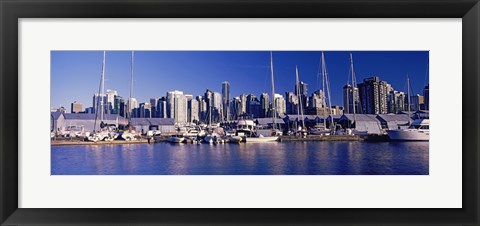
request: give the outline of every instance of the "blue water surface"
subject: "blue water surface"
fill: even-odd
[[[273,143],[251,143],[210,145],[206,144],[173,144],[167,143],[145,144],[101,145],[51,146],[51,175],[58,175],[429,175],[429,142],[384,142],[380,143],[352,142],[277,142]]]

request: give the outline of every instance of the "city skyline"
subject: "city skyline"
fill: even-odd
[[[138,104],[149,102],[150,98],[165,97],[169,91],[178,90],[194,96],[203,95],[205,90],[209,89],[217,93],[222,93],[222,82],[229,81],[230,99],[245,94],[253,94],[259,97],[263,92],[271,95],[270,80],[269,51],[135,51],[134,77],[134,88],[132,97],[136,98]],[[409,75],[412,89],[411,95],[422,94],[423,87],[428,84],[428,51],[326,51],[325,55],[331,90],[332,100],[332,105],[343,106],[343,86],[347,84],[350,68],[349,54],[352,52],[357,83],[361,83],[366,78],[376,76],[392,85],[395,90],[406,91],[406,76]],[[67,108],[75,101],[81,103],[84,109],[92,105],[92,97],[98,90],[101,72],[103,51],[52,51],[51,62],[51,108],[58,108],[62,106]],[[321,51],[273,51],[273,60],[275,76],[275,91],[285,98],[285,92],[295,92],[295,66],[299,68],[300,80],[308,85],[308,95],[321,88],[321,81],[317,81],[317,76]],[[117,91],[124,99],[128,99],[129,95],[131,66],[131,51],[107,51],[105,70],[105,91],[109,89]]]

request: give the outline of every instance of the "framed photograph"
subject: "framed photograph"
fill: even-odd
[[[166,225],[233,224],[349,225],[382,224],[409,225],[478,225],[478,101],[480,6],[478,1],[318,1],[306,2],[284,1],[106,1],[1,1],[1,81],[0,103],[1,225],[100,224]]]

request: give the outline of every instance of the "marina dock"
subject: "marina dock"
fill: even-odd
[[[296,136],[282,136],[280,137],[280,141],[284,142],[295,141],[364,141],[365,139],[359,136],[355,135],[333,135],[329,136],[315,135],[307,135],[306,137]]]

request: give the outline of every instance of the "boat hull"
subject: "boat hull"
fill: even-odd
[[[274,142],[278,141],[279,137],[247,137],[246,140],[247,143],[257,143],[270,142]]]
[[[181,137],[172,137],[168,138],[168,141],[172,143],[181,143],[185,141],[185,138]]]
[[[429,141],[429,131],[409,130],[388,130],[387,133],[390,139],[390,140],[401,141]]]

